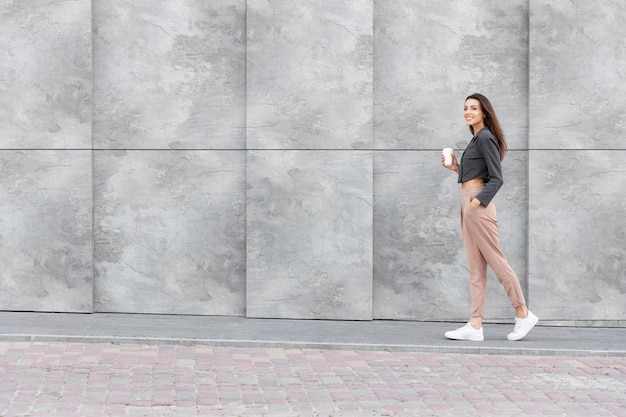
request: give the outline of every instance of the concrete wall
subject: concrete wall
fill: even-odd
[[[541,306],[545,317],[550,319],[599,320],[626,318],[626,67],[626,45],[622,41],[626,36],[626,3],[610,1],[590,2],[583,1],[566,2],[531,1],[530,59],[529,212],[529,284],[537,305]]]
[[[440,148],[451,145],[460,153],[471,136],[461,116],[464,96],[476,91],[486,93],[495,106],[509,140],[510,152],[504,162],[505,185],[496,198],[503,246],[525,289],[531,307],[546,321],[620,325],[626,318],[626,121],[623,110],[626,106],[626,5],[611,1],[496,1],[350,0],[170,0],[153,5],[137,1],[76,0],[71,2],[3,2],[0,13],[0,309],[71,312],[127,312],[325,319],[464,320],[469,302],[466,259],[459,229],[459,187],[454,176],[439,165]],[[508,321],[514,313],[492,274],[487,319]]]

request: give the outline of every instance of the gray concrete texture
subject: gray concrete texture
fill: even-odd
[[[489,1],[359,0],[341,3],[334,0],[169,0],[156,7],[145,2],[86,0],[1,3],[0,13],[0,309],[26,311],[146,313],[350,320],[460,320],[466,318],[469,300],[466,259],[459,228],[459,187],[453,175],[439,166],[440,148],[451,146],[460,154],[470,136],[461,114],[465,96],[478,90],[493,101],[509,141],[510,151],[503,164],[505,185],[496,198],[503,247],[521,280],[530,305],[543,322],[622,326],[626,317],[626,122],[623,110],[626,106],[626,4],[612,1]],[[510,320],[514,312],[492,275],[487,320]]]

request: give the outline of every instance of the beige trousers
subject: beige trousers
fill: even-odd
[[[487,283],[487,266],[490,266],[503,286],[514,308],[526,304],[518,277],[511,268],[501,248],[497,225],[496,207],[493,201],[486,207],[481,205],[475,212],[471,207],[470,203],[473,198],[478,195],[485,185],[474,187],[462,188],[461,215],[461,227],[469,265],[470,275],[470,286],[471,300],[470,313],[471,317],[484,317],[486,305],[488,288]]]

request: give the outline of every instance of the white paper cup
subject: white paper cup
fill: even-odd
[[[452,155],[453,149],[451,148],[444,148],[442,151],[443,156],[444,154],[444,165],[447,166],[451,166],[452,164]]]

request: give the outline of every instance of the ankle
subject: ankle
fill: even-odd
[[[476,330],[480,330],[482,327],[482,321],[476,321],[470,320],[470,325]]]

